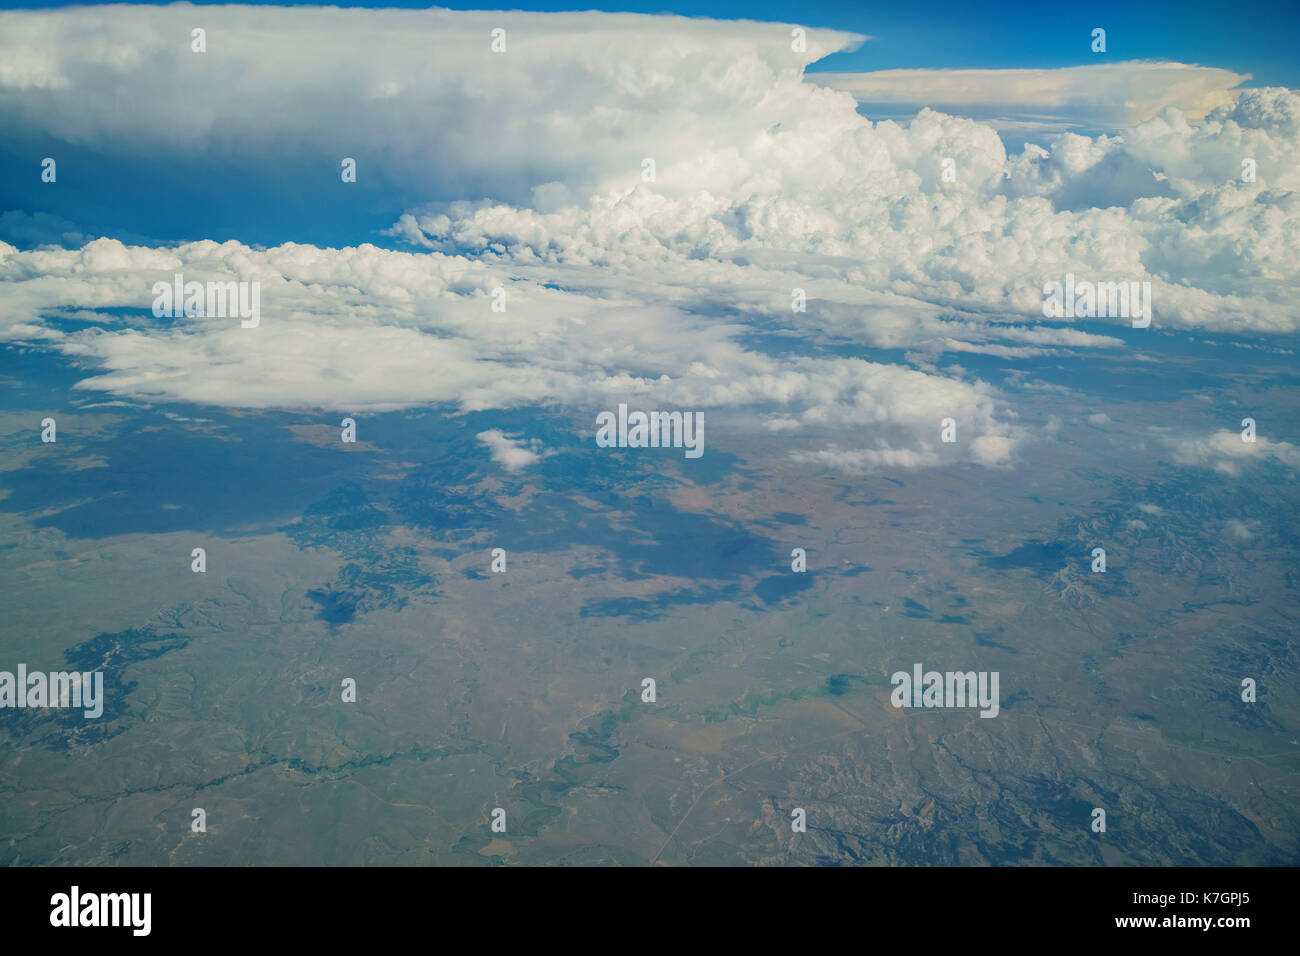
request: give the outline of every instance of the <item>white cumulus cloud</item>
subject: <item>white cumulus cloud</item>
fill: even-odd
[[[511,472],[518,472],[542,459],[547,453],[541,450],[541,443],[535,439],[527,440],[510,437],[500,430],[494,429],[480,432],[476,435],[477,439],[488,447],[492,460]]]

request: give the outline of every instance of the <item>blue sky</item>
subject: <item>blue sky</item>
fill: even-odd
[[[1108,58],[1174,60],[1253,74],[1254,80],[1244,85],[1300,86],[1300,56],[1295,55],[1300,33],[1300,13],[1294,0],[1263,0],[1243,6],[1211,2],[1158,2],[1138,3],[1109,0],[1084,4],[1051,4],[1040,2],[962,2],[926,0],[892,3],[813,0],[798,2],[708,0],[704,2],[669,4],[657,1],[613,3],[510,2],[497,4],[394,2],[342,2],[331,6],[381,8],[518,9],[532,11],[611,11],[805,23],[872,35],[874,39],[857,52],[833,56],[813,70],[1056,67],[1096,63],[1088,43],[1092,28],[1101,26],[1108,31]],[[30,9],[71,6],[63,3],[1,3],[0,9]],[[313,6],[288,2],[253,5]]]

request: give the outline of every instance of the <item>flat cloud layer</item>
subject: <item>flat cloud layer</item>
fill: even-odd
[[[155,157],[159,151],[214,151],[238,178],[297,153],[333,168],[346,155],[367,175],[466,199],[414,206],[390,228],[412,251],[199,241],[161,249],[112,239],[80,240],[73,222],[59,226],[80,248],[23,250],[0,243],[0,338],[54,348],[95,370],[79,387],[133,399],[253,407],[325,407],[349,411],[443,404],[461,411],[529,406],[727,408],[772,431],[832,436],[809,460],[852,470],[939,464],[938,421],[955,417],[967,461],[1005,465],[1026,436],[1006,398],[986,384],[936,367],[942,355],[985,354],[1012,360],[1068,351],[1122,349],[1122,339],[1042,316],[1043,284],[1065,278],[1152,284],[1155,328],[1202,328],[1260,335],[1296,332],[1300,231],[1300,97],[1286,89],[1247,90],[1214,107],[1230,79],[1173,64],[1107,73],[1149,119],[1108,136],[1064,136],[1010,155],[991,126],[924,108],[907,123],[867,121],[853,97],[802,71],[810,63],[861,38],[812,29],[806,54],[791,52],[789,25],[601,14],[474,13],[178,6],[0,14],[0,121],[20,139],[40,134]],[[151,287],[178,272],[187,279],[259,282],[263,317],[255,329],[218,317],[153,318]],[[505,468],[526,468],[537,450],[507,429],[478,436]],[[914,367],[855,358],[821,347],[829,341],[905,351]],[[208,54],[190,53],[190,28],[207,29]],[[1052,95],[1067,107],[1078,80],[1067,76]],[[833,437],[871,426],[872,446]],[[507,29],[507,53],[492,54],[490,31]],[[1169,99],[1207,115],[1194,125]],[[1242,181],[1243,158],[1253,159],[1256,181]]]
[[[855,73],[818,73],[815,81],[852,94],[859,102],[968,111],[975,109],[996,115],[1022,115],[1044,123],[1069,121],[1113,128],[1130,126],[1151,119],[1167,107],[1176,107],[1193,120],[1200,121],[1209,111],[1232,103],[1232,89],[1251,77],[1226,70],[1169,62],[1122,62],[1053,69],[995,69],[895,70]]]

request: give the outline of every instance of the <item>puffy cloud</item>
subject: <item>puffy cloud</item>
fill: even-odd
[[[500,430],[494,429],[478,433],[475,437],[489,448],[491,459],[509,472],[518,472],[540,460],[548,453],[541,452],[541,443],[535,439],[525,441],[510,437]]]
[[[1243,441],[1241,433],[1224,429],[1207,437],[1165,438],[1166,444],[1170,447],[1174,460],[1181,464],[1211,469],[1229,476],[1239,476],[1247,464],[1274,463],[1293,468],[1300,467],[1300,447],[1286,442],[1273,442],[1258,434],[1254,442]]]
[[[1300,321],[1290,303],[1300,264],[1300,203],[1295,194],[1298,96],[1286,90],[1225,91],[1243,77],[1181,64],[1116,64],[1051,71],[1008,71],[1006,83],[976,71],[957,85],[1007,98],[1035,88],[1062,104],[1088,98],[1134,104],[1135,116],[1155,115],[1118,136],[1067,136],[1009,157],[991,126],[927,109],[905,124],[864,120],[852,96],[826,88],[826,74],[803,75],[805,65],[861,38],[814,29],[807,54],[791,53],[785,25],[626,15],[207,7],[209,53],[189,53],[190,9],[181,7],[93,10],[94,32],[67,12],[0,14],[0,52],[15,54],[0,83],[0,118],[7,126],[152,153],[221,149],[224,162],[264,177],[291,166],[290,155],[359,157],[363,176],[401,183],[401,194],[498,197],[412,207],[391,233],[422,247],[502,259],[510,269],[541,265],[580,288],[620,281],[652,284],[660,300],[680,301],[701,277],[711,292],[746,306],[797,285],[851,310],[861,288],[955,311],[1041,317],[1042,285],[1067,273],[1102,281],[1149,280],[1159,326],[1294,331]],[[903,346],[1029,358],[1036,343],[994,343],[981,333],[947,334],[932,319]],[[509,52],[491,54],[488,33],[499,24],[508,29]],[[917,102],[929,102],[943,83],[915,75]],[[1258,161],[1258,182],[1240,182],[1242,155]],[[94,98],[115,89],[129,108],[106,109]],[[330,55],[344,49],[384,49],[383,58]],[[640,182],[645,157],[658,163],[655,182]],[[955,182],[943,181],[944,159],[954,160]],[[211,84],[214,68],[233,82]],[[1221,101],[1198,126],[1193,117]]]
[[[1015,439],[1008,435],[983,434],[976,437],[972,444],[972,453],[975,460],[985,465],[1004,465],[1009,463],[1012,451],[1017,443]]]
[[[99,238],[78,250],[20,250],[0,244],[0,292],[12,337],[35,338],[44,314],[90,309],[125,310],[116,321],[62,334],[52,346],[95,370],[77,386],[150,402],[174,400],[247,408],[292,407],[383,410],[438,403],[466,411],[538,405],[609,409],[620,401],[653,403],[658,407],[733,408],[755,427],[775,412],[795,428],[856,430],[865,425],[904,450],[929,440],[941,419],[952,415],[970,435],[972,460],[1000,464],[1017,438],[1002,401],[989,386],[893,365],[835,356],[770,354],[739,343],[750,327],[660,302],[557,289],[522,275],[509,277],[493,263],[435,252],[400,252],[368,246],[334,250],[292,244],[261,251],[235,243],[198,242],[160,251]],[[171,282],[178,272],[185,280],[259,282],[262,319],[256,328],[243,328],[238,317],[182,316],[155,319],[151,311],[153,282]],[[498,461],[513,466],[537,449],[506,450],[504,436],[484,434]],[[491,291],[505,290],[506,312],[493,312]]]
[[[862,290],[896,297],[927,326],[926,335],[882,312],[869,321],[876,339],[901,325],[931,348],[1025,357],[1032,351],[940,335],[939,312],[969,316],[987,329],[986,315],[998,311],[1042,319],[1043,285],[1069,274],[1095,282],[1150,281],[1156,326],[1282,332],[1300,329],[1292,301],[1300,271],[1300,198],[1274,159],[1300,150],[1291,114],[1300,98],[1288,91],[1250,90],[1214,116],[1278,117],[1276,125],[1255,132],[1270,182],[1242,183],[1239,157],[1214,169],[1184,162],[1182,150],[1168,149],[1171,174],[1152,175],[1152,143],[1176,134],[1172,109],[1121,137],[1064,135],[1048,151],[1032,147],[1009,159],[992,128],[926,109],[908,124],[871,123],[831,99],[774,129],[761,129],[727,155],[728,176],[714,175],[708,154],[655,181],[595,193],[588,201],[548,211],[493,203],[456,203],[406,215],[395,231],[426,248],[468,250],[527,269],[543,264],[574,282],[606,283],[613,275],[681,297],[702,281],[730,301],[756,304],[797,286],[824,301],[817,322],[837,306],[863,305]],[[1198,128],[1179,121],[1186,150],[1221,151],[1224,158],[1239,146],[1235,121],[1215,119]],[[945,158],[956,159],[956,182],[942,181]]]
[[[1225,540],[1236,543],[1244,543],[1250,541],[1255,534],[1250,525],[1258,523],[1253,521],[1248,523],[1238,519],[1231,519],[1225,523],[1222,534]]]
[[[1136,160],[1162,172],[1181,195],[1196,196],[1207,186],[1241,180],[1244,159],[1253,159],[1259,187],[1292,191],[1300,188],[1300,168],[1295,161],[1294,148],[1300,137],[1300,96],[1279,87],[1247,90],[1210,113],[1203,123],[1194,125],[1178,110],[1166,109],[1153,119],[1125,132],[1123,149]]]
[[[0,122],[18,131],[154,154],[221,152],[236,172],[290,167],[289,158],[357,157],[361,170],[420,197],[389,230],[413,251],[200,241],[162,248],[108,239],[84,241],[63,220],[15,221],[15,228],[71,238],[78,249],[0,247],[0,335],[58,349],[93,369],[80,387],[143,401],[179,400],[246,407],[396,408],[439,403],[463,411],[535,405],[606,409],[623,400],[676,408],[728,408],[740,424],[824,442],[794,454],[847,470],[934,465],[959,458],[990,467],[1009,464],[1026,434],[996,388],[935,367],[943,354],[999,356],[1010,361],[1069,351],[1122,349],[1124,340],[1043,318],[1043,283],[1064,278],[1151,282],[1156,326],[1278,333],[1295,332],[1300,209],[1292,157],[1300,147],[1300,96],[1285,90],[1225,91],[1242,78],[1168,63],[1063,76],[1044,86],[1067,109],[1091,75],[1147,119],[1110,136],[1064,136],[1010,156],[993,126],[926,108],[906,122],[866,120],[854,99],[804,67],[859,38],[812,30],[808,54],[791,53],[787,26],[624,15],[203,7],[209,53],[189,53],[193,7],[0,13]],[[179,271],[192,279],[260,282],[263,318],[255,330],[216,318],[152,319],[149,288]],[[483,440],[503,466],[537,450],[490,431]],[[913,367],[846,356],[844,345],[904,351]],[[943,417],[958,420],[959,447],[940,446],[936,433]],[[1190,461],[1235,461],[1213,446],[1178,451]],[[1258,159],[1258,182],[1241,182],[1242,150]],[[492,54],[489,33],[506,27],[509,52]],[[654,182],[641,181],[644,157],[657,160]],[[490,309],[495,288],[506,292],[506,312]]]

